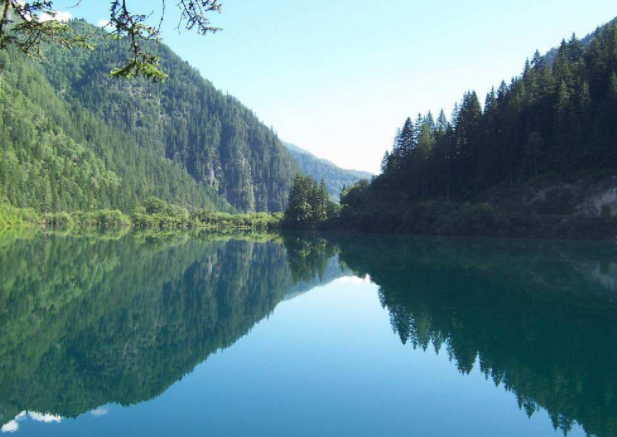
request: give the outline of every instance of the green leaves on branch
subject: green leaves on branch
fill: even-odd
[[[181,18],[181,23],[185,23],[185,27],[187,30],[191,30],[195,29],[200,35],[204,35],[210,32],[214,33],[219,31],[222,29],[210,26],[210,21],[206,18],[206,14],[212,12],[221,12],[221,5],[218,0],[200,0],[196,1],[186,0],[181,0],[178,4],[182,11]]]
[[[28,2],[17,0],[0,0],[0,50],[5,50],[12,46],[29,55],[43,56],[41,49],[47,44],[57,44],[68,49],[76,47],[93,49],[93,45],[91,41],[96,34],[76,34],[67,24],[60,22],[53,0],[36,0]],[[110,18],[107,26],[112,29],[112,33],[103,32],[103,36],[118,40],[126,39],[129,43],[130,55],[126,65],[114,69],[111,73],[112,77],[132,78],[136,76],[141,76],[154,82],[163,81],[168,76],[159,69],[160,58],[148,50],[144,50],[144,44],[149,42],[160,43],[161,26],[165,15],[166,0],[159,0],[162,10],[160,19],[157,25],[149,24],[152,15],[135,14],[130,11],[126,0],[110,0]],[[218,0],[181,0],[176,4],[181,13],[179,27],[183,26],[187,30],[196,30],[199,35],[217,32],[221,29],[211,26],[207,14],[221,11],[221,6]]]
[[[109,26],[114,29],[112,37],[118,40],[125,39],[129,41],[130,49],[132,56],[128,62],[124,67],[114,69],[111,73],[111,77],[120,77],[129,79],[140,75],[155,82],[164,80],[167,76],[158,68],[160,61],[159,57],[143,49],[143,43],[149,41],[159,42],[160,34],[160,28],[146,24],[149,17],[146,15],[130,13],[126,5],[126,1],[114,0],[112,3]]]
[[[127,65],[122,68],[115,68],[110,74],[111,77],[116,77],[120,78],[131,79],[137,76],[142,76],[154,82],[164,81],[168,76],[159,69],[160,57],[153,55],[143,54],[138,58],[132,59]]]
[[[37,1],[30,3],[12,0],[1,0],[0,5],[3,14],[0,18],[0,51],[12,46],[29,55],[36,55],[42,57],[41,46],[46,43],[54,43],[69,49],[74,47],[87,48],[92,47],[86,36],[76,34],[67,24],[57,21],[57,12],[53,10],[51,1]]]

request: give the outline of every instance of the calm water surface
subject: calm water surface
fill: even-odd
[[[617,244],[354,236],[158,234],[108,235],[7,235],[0,235],[0,422],[2,432],[23,436],[453,436],[617,436]]]

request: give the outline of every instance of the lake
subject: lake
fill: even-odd
[[[217,235],[202,233],[114,234],[11,233],[0,235],[0,422],[2,433],[24,436],[337,436],[617,436],[617,245],[613,243],[424,238],[343,234]]]

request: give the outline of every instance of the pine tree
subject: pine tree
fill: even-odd
[[[403,165],[407,164],[410,158],[412,152],[415,146],[415,129],[413,123],[408,117],[401,131],[400,144],[401,158]]]
[[[390,155],[389,151],[386,151],[383,158],[382,157],[381,168],[380,166],[382,173],[385,173],[389,171],[390,170],[389,167],[391,155]],[[2,174],[0,170],[0,176]]]
[[[429,158],[434,146],[434,139],[432,131],[434,129],[427,117],[425,123],[423,123],[419,136],[416,156],[417,178],[419,181],[421,196],[423,200],[426,197],[430,175],[430,169],[428,168]]]
[[[289,198],[289,203],[284,215],[284,223],[286,227],[296,228],[313,229],[318,227],[335,213],[335,209],[329,199],[329,195],[327,189],[324,178],[319,185],[314,179],[297,174]],[[344,187],[340,197],[346,196],[348,191],[346,187]]]
[[[284,219],[287,225],[294,227],[302,227],[311,222],[312,216],[312,210],[309,202],[310,190],[311,188],[310,181],[301,175],[299,173],[294,180],[294,183],[289,196],[288,206],[286,210]]]
[[[554,127],[555,135],[555,147],[560,150],[556,157],[559,169],[562,170],[567,167],[567,158],[571,151],[571,112],[571,98],[569,88],[564,80],[560,84],[555,107],[555,123]]]
[[[583,46],[574,33],[573,33],[570,39],[567,44],[567,52],[570,63],[574,64],[578,62],[582,57],[584,53]]]
[[[545,64],[545,60],[538,50],[536,50],[532,59],[531,64],[534,70],[540,73],[543,73],[546,65]]]
[[[464,96],[455,130],[456,140],[456,154],[455,159],[457,172],[456,170],[455,176],[456,189],[460,191],[473,188],[475,180],[475,170],[479,153],[480,130],[482,115],[482,110],[476,92],[469,92]]]
[[[330,201],[324,178],[322,177],[319,189],[319,200],[320,202],[318,206],[319,211],[319,215],[318,222],[322,222],[328,219],[328,208]]]

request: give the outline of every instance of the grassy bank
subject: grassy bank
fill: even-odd
[[[256,213],[250,214],[233,214],[199,210],[190,212],[186,209],[168,205],[164,202],[141,207],[134,213],[129,215],[117,210],[103,210],[87,212],[64,212],[44,214],[33,209],[26,209],[16,208],[7,204],[0,204],[0,229],[11,229],[27,227],[46,227],[60,229],[110,229],[129,228],[152,229],[192,229],[221,230],[232,229],[265,231],[278,228],[282,218],[281,214]]]
[[[0,229],[15,228],[20,228],[34,226],[41,222],[42,218],[34,209],[23,209],[17,208],[5,203],[0,203]]]

